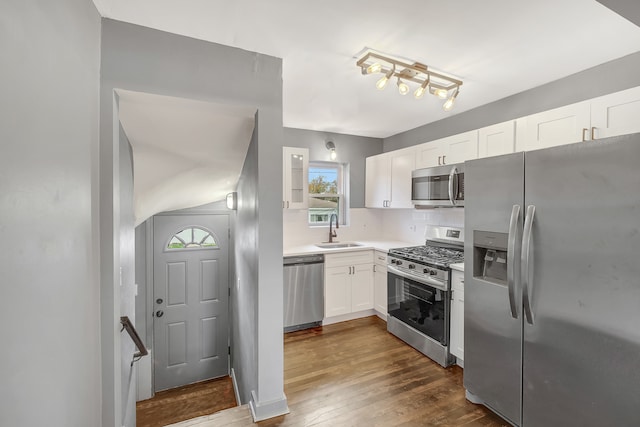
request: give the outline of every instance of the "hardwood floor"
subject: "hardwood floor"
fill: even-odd
[[[155,397],[137,403],[136,410],[137,427],[159,427],[224,410],[237,406],[232,382],[230,377],[223,377],[156,393]]]
[[[386,331],[386,323],[375,316],[292,333],[285,334],[285,389],[291,414],[257,423],[263,427],[282,426],[507,426],[507,423],[484,407],[466,401],[462,384],[462,369],[456,366],[445,369],[413,349]],[[253,425],[247,405],[182,424],[201,427]]]

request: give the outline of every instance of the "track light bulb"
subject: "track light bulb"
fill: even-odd
[[[421,99],[424,95],[427,90],[429,83],[430,79],[428,77],[423,84],[418,88],[416,90],[414,93],[414,97],[417,99]]]
[[[400,78],[398,78],[397,84],[399,93],[402,95],[406,95],[409,91],[409,86],[405,83],[400,80]]]
[[[332,160],[336,160],[337,156],[337,154],[335,150],[336,149],[332,149],[330,152],[330,159]]]
[[[388,81],[393,75],[395,71],[395,66],[394,64],[393,68],[380,79],[378,81],[376,84],[377,89],[382,90],[387,86]]]
[[[456,98],[459,92],[459,87],[457,87],[455,91],[451,97],[444,103],[443,107],[444,111],[449,111],[453,108],[455,101]]]
[[[434,94],[436,96],[440,98],[441,99],[446,99],[448,94],[448,91],[444,89],[435,89]]]
[[[379,63],[375,63],[366,68],[366,73],[369,74],[377,73],[381,71],[382,69],[382,65]]]
[[[388,81],[388,77],[385,75],[377,81],[376,86],[377,89],[382,90],[386,87]]]
[[[453,107],[454,103],[454,99],[455,98],[451,97],[444,103],[443,107],[444,111],[450,111]]]

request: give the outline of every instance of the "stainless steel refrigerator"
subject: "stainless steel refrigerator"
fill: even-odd
[[[543,426],[640,426],[640,134],[631,135],[465,162],[465,337],[464,384],[469,398],[478,400],[515,425],[526,427]]]

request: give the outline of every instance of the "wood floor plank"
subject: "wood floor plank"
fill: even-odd
[[[382,427],[399,426],[485,426],[489,427],[508,426],[506,422],[483,406],[472,404],[465,399],[462,377],[464,371],[456,365],[445,369],[387,332],[385,322],[374,316],[366,318],[285,334],[284,343],[284,385],[290,410],[289,414],[256,423],[262,427],[378,426]],[[232,426],[236,427],[253,425],[247,411],[233,409],[218,413],[194,427]]]

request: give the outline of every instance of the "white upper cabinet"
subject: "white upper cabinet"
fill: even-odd
[[[631,89],[596,98],[591,101],[591,128],[589,131],[589,139],[598,139],[607,137],[640,132],[640,87],[636,87]]]
[[[366,158],[365,206],[371,208],[412,208],[411,197],[411,173],[415,168],[415,147],[398,150]]]
[[[474,159],[478,157],[478,131],[474,130],[418,145],[416,151],[416,169],[423,168],[446,165],[465,162],[463,161]]]
[[[424,168],[442,165],[442,160],[445,150],[442,143],[442,140],[436,140],[418,145],[416,151],[416,169]]]
[[[389,153],[390,161],[390,183],[391,193],[390,202],[388,207],[395,208],[414,208],[411,200],[412,172],[415,168],[415,148],[410,148],[398,150]]]
[[[307,148],[287,147],[283,147],[283,209],[306,209],[308,206],[308,177],[309,151]]]
[[[515,121],[509,121],[483,128],[478,131],[478,157],[481,158],[506,154],[513,153],[515,149]]]
[[[372,156],[366,158],[366,168],[365,172],[366,176],[365,189],[365,206],[368,208],[379,208],[386,207],[387,203],[390,198],[390,164],[386,153],[380,155]]]
[[[587,140],[590,123],[590,100],[554,109],[531,115],[517,120],[518,136],[516,147],[516,151],[528,151]]]
[[[443,159],[443,164],[448,165],[462,162],[478,158],[478,131],[476,130],[467,132],[442,139],[446,152]]]

